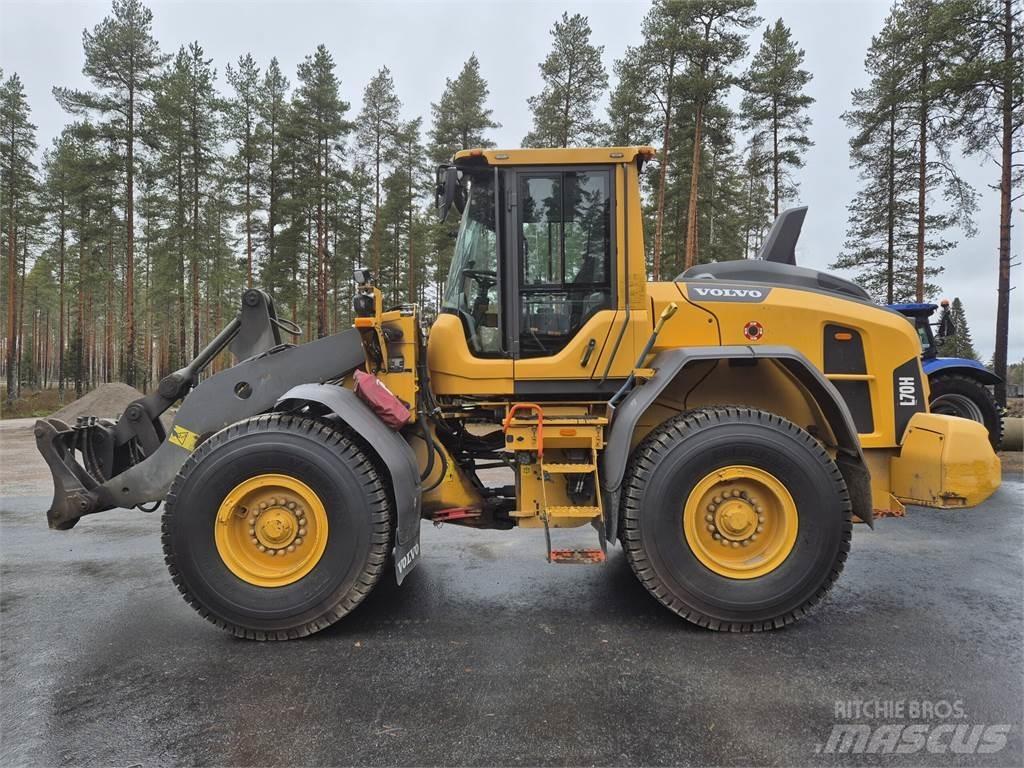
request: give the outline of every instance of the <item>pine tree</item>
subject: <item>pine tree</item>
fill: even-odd
[[[105,133],[114,138],[124,151],[124,210],[126,233],[125,272],[125,380],[134,385],[136,377],[135,344],[136,335],[135,314],[134,244],[135,238],[134,205],[135,156],[139,120],[152,88],[153,77],[165,59],[152,35],[152,12],[137,0],[113,0],[112,15],[107,17],[91,31],[83,31],[83,45],[85,56],[83,72],[98,90],[87,92],[55,87],[54,94],[65,109],[77,114],[94,112],[101,116]]]
[[[973,191],[957,176],[948,160],[949,143],[953,139],[946,107],[939,108],[949,96],[945,78],[935,74],[939,53],[947,44],[936,29],[948,29],[937,20],[919,15],[931,7],[927,5],[898,6],[887,19],[882,32],[873,39],[864,65],[872,77],[870,87],[853,91],[853,108],[843,116],[855,133],[851,141],[851,160],[865,184],[848,207],[850,220],[846,248],[833,267],[858,270],[858,278],[868,290],[887,303],[910,300],[922,301],[937,289],[930,281],[942,270],[935,261],[956,243],[942,235],[957,224],[970,234],[974,200]],[[952,204],[944,211],[929,210],[930,190],[941,189]],[[938,157],[928,155],[930,146]]]
[[[959,297],[955,297],[948,308],[944,307],[940,316],[940,324],[944,315],[948,315],[948,319],[952,323],[953,333],[939,339],[938,351],[941,356],[976,360],[980,359],[974,347],[964,308]]]
[[[962,26],[959,20],[959,0],[904,0],[894,8],[891,17],[903,78],[901,90],[902,100],[908,111],[908,118],[914,122],[917,159],[917,184],[915,296],[917,301],[923,301],[926,295],[926,258],[929,254],[928,234],[930,229],[945,229],[958,223],[969,235],[974,233],[971,215],[976,208],[974,191],[957,173],[949,160],[950,144],[958,138],[952,118],[949,95],[952,58],[961,45]],[[953,203],[951,215],[939,217],[929,214],[930,191],[942,184],[945,195]],[[938,155],[937,160],[930,151]]]
[[[591,31],[587,17],[580,14],[569,16],[566,11],[550,32],[553,42],[551,51],[539,67],[544,84],[543,91],[527,100],[533,116],[533,128],[523,140],[523,145],[531,147],[565,147],[592,144],[604,131],[603,126],[594,115],[594,104],[607,88],[608,82],[607,74],[601,59],[604,47],[590,44]]]
[[[238,59],[237,70],[228,64],[225,71],[226,77],[233,90],[232,96],[226,103],[225,124],[228,136],[235,144],[235,152],[229,161],[227,171],[237,184],[241,210],[244,218],[243,225],[246,247],[246,280],[249,287],[253,286],[254,258],[255,211],[260,206],[256,191],[262,164],[262,132],[260,122],[261,105],[260,74],[252,55],[248,53]]]
[[[380,221],[381,213],[381,187],[386,159],[394,145],[402,103],[397,96],[390,70],[383,66],[364,88],[362,109],[356,121],[358,141],[362,160],[373,169],[374,181],[374,218],[372,240],[373,270],[375,276],[380,273],[381,265]]]
[[[19,357],[20,318],[17,311],[19,296],[18,283],[20,238],[24,237],[32,215],[32,199],[36,185],[36,169],[33,158],[36,147],[36,126],[30,122],[30,110],[21,80],[16,73],[3,80],[0,72],[0,177],[0,191],[3,211],[0,226],[6,248],[6,292],[3,297],[7,307],[6,324],[6,362],[7,400],[9,404],[18,397],[19,381],[18,361]]]
[[[282,72],[277,59],[272,58],[263,77],[257,101],[260,110],[258,128],[258,143],[265,148],[265,167],[262,176],[257,177],[260,193],[266,201],[267,215],[264,239],[265,257],[265,268],[275,277],[268,280],[267,275],[262,275],[264,287],[271,288],[280,284],[283,271],[278,268],[275,249],[276,231],[280,216],[280,200],[282,192],[282,136],[284,127],[289,120],[287,95],[289,90],[289,82]]]
[[[55,253],[58,308],[58,317],[55,354],[56,360],[56,375],[60,400],[64,398],[66,375],[65,365],[66,329],[66,300],[65,291],[68,266],[67,259],[73,186],[74,162],[74,139],[69,130],[65,129],[60,136],[54,139],[51,147],[44,156],[44,204],[50,215],[54,241],[53,249]]]
[[[298,85],[293,105],[293,122],[301,128],[306,147],[313,152],[312,162],[308,169],[307,191],[313,194],[311,205],[316,233],[315,249],[316,333],[318,338],[328,334],[327,292],[328,280],[328,207],[334,198],[335,177],[332,171],[332,160],[335,155],[335,147],[352,128],[344,117],[350,106],[340,98],[340,86],[333,58],[322,43],[312,55],[307,57],[299,66],[297,74]]]
[[[754,13],[754,0],[695,0],[685,4],[684,49],[689,65],[686,75],[689,89],[693,95],[694,111],[693,121],[694,129],[684,265],[688,268],[698,261],[698,210],[705,109],[715,102],[719,94],[736,81],[729,68],[746,54],[747,48],[744,32],[761,21]]]
[[[638,49],[628,49],[626,55],[617,67],[620,83],[612,97],[612,104],[616,110],[611,119],[635,124],[637,133],[648,139],[657,134],[661,140],[655,209],[652,257],[652,279],[661,280],[667,194],[673,157],[671,135],[682,95],[679,91],[679,74],[687,65],[685,42],[690,19],[685,5],[671,0],[657,0],[644,19],[642,27],[644,42]],[[648,93],[651,100],[643,101]],[[630,138],[628,134],[619,138]]]
[[[643,49],[636,47],[628,47],[622,59],[616,60],[613,66],[616,84],[610,95],[608,111],[608,143],[614,146],[644,145],[652,142],[657,130],[653,123],[650,95],[655,92],[651,85]],[[662,161],[664,162],[666,146],[662,146]]]
[[[949,74],[947,82],[957,105],[955,125],[968,153],[990,157],[1000,170],[998,186],[1000,199],[997,295],[997,309],[993,371],[1006,382],[1010,310],[1011,216],[1014,203],[1024,194],[1024,78],[1024,10],[1016,0],[971,0],[958,19],[963,31],[962,39],[968,42]],[[995,386],[996,401],[1006,406],[1006,383],[1000,383]]]
[[[741,108],[745,128],[753,131],[752,141],[767,148],[763,156],[770,174],[774,217],[780,214],[780,199],[794,197],[797,185],[788,177],[788,169],[803,167],[802,154],[813,144],[806,134],[811,122],[806,110],[815,101],[804,92],[813,76],[802,67],[805,52],[796,45],[781,18],[765,30],[763,41],[744,77],[743,86],[746,92]]]
[[[492,111],[486,105],[489,92],[486,81],[480,73],[479,62],[474,52],[464,64],[460,74],[453,80],[448,78],[439,102],[431,104],[433,124],[429,132],[431,160],[438,164],[448,161],[456,151],[473,147],[491,147],[494,143],[487,138],[487,131],[500,128],[500,124],[492,120]]]

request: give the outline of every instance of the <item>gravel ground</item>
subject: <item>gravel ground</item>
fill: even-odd
[[[993,498],[977,509],[949,512],[910,508],[905,520],[882,519],[874,532],[857,525],[850,560],[830,598],[810,617],[783,631],[754,635],[722,635],[693,628],[662,609],[636,581],[618,549],[604,566],[548,566],[543,560],[543,535],[535,531],[481,532],[423,525],[423,562],[400,589],[389,576],[357,611],[328,630],[299,643],[261,644],[235,640],[201,619],[182,601],[166,573],[159,545],[159,516],[119,510],[85,519],[69,533],[45,529],[49,478],[25,431],[0,430],[0,691],[0,765],[533,765],[1023,765],[1024,704],[1024,482],[1010,478]],[[860,721],[874,728],[889,724],[1010,726],[1005,746],[991,754],[952,754],[948,734],[936,742],[943,751],[885,755],[833,754],[828,745],[834,725],[848,722],[843,702],[876,701],[902,712]],[[959,717],[913,720],[911,702],[958,703]]]

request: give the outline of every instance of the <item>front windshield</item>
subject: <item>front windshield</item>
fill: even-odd
[[[442,302],[442,309],[458,313],[465,323],[469,344],[475,353],[484,354],[500,352],[499,316],[500,308],[497,286],[498,259],[495,220],[494,175],[490,172],[470,176],[468,198],[463,214]]]

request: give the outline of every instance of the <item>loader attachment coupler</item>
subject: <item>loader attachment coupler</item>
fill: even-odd
[[[162,379],[157,389],[131,403],[117,421],[83,417],[72,427],[56,419],[40,419],[34,427],[37,447],[50,469],[54,485],[54,498],[47,515],[50,528],[64,530],[73,527],[81,516],[120,507],[133,507],[162,500],[178,470],[201,440],[233,422],[273,409],[280,395],[298,384],[323,381],[349,374],[364,358],[358,332],[348,331],[298,347],[281,343],[280,329],[295,332],[277,318],[270,295],[254,288],[244,292],[239,313],[189,364]],[[202,381],[201,374],[229,346],[238,363]],[[165,429],[160,416],[181,399],[170,435]]]

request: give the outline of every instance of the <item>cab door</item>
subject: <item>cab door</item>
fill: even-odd
[[[623,324],[616,297],[615,166],[589,167],[568,166],[517,170],[509,173],[508,185],[514,184],[515,196],[509,211],[507,250],[511,255],[507,285],[511,288],[507,312],[514,365],[515,393],[522,396],[571,393],[599,395],[605,389],[611,394],[621,383],[611,379],[602,382],[598,365],[613,334]]]

